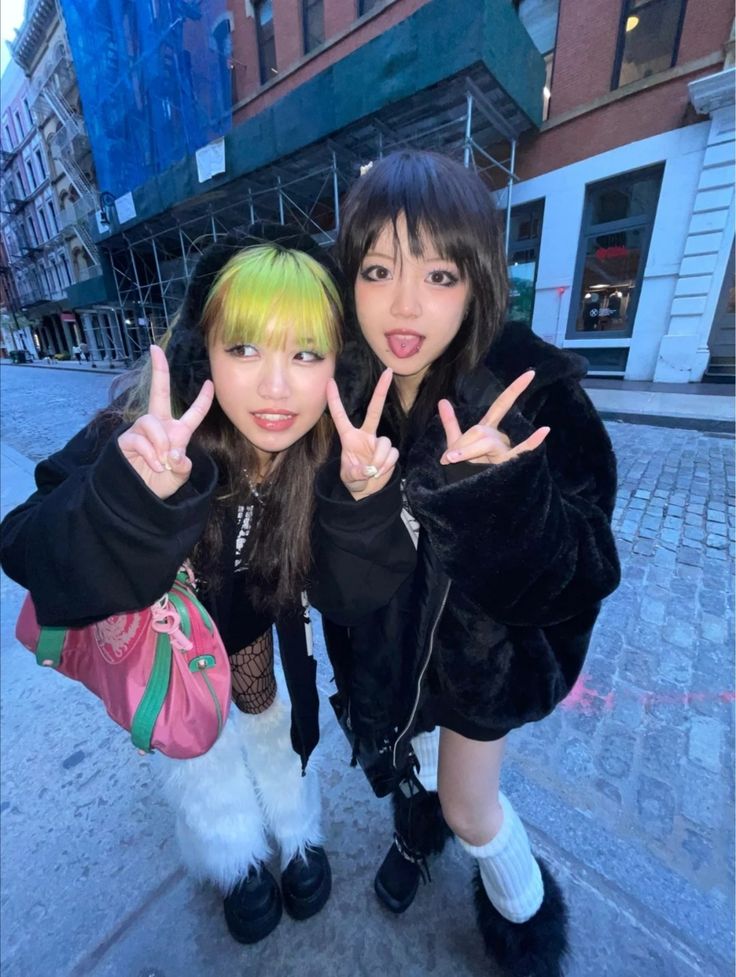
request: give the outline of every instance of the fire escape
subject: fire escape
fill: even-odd
[[[49,142],[50,153],[54,162],[67,176],[77,195],[77,200],[67,202],[61,215],[62,232],[73,233],[79,238],[93,263],[86,277],[100,273],[100,258],[89,229],[88,220],[97,205],[96,189],[81,164],[85,162],[91,163],[91,149],[82,117],[71,104],[68,97],[76,87],[76,80],[71,63],[60,44],[56,57],[51,59],[34,82],[31,98],[33,116],[41,130],[53,115],[57,122],[57,129]]]

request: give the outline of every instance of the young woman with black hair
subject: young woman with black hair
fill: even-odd
[[[327,397],[343,450],[318,476],[316,559],[319,575],[311,596],[322,612],[338,689],[334,705],[378,794],[394,785],[395,840],[376,876],[375,891],[392,912],[404,912],[414,899],[426,857],[440,851],[451,831],[477,862],[475,887],[478,921],[490,957],[516,976],[551,977],[560,973],[567,946],[565,902],[550,870],[532,854],[526,831],[499,784],[505,736],[514,728],[545,717],[573,686],[583,663],[601,600],[618,585],[619,567],[610,525],[616,486],[614,455],[605,430],[578,381],[585,371],[579,357],[546,344],[525,327],[503,324],[507,293],[506,261],[492,197],[478,176],[451,160],[431,153],[406,151],[382,159],[352,189],[343,210],[337,257],[353,294],[347,318],[349,342]],[[380,419],[365,411],[371,392],[387,368],[394,378]]]
[[[150,605],[169,589],[181,565],[189,558],[198,581],[198,592],[219,627],[231,663],[233,708],[219,739],[206,755],[188,761],[158,758],[167,793],[175,808],[182,856],[194,873],[223,889],[225,918],[234,939],[253,944],[275,929],[284,908],[296,919],[306,919],[323,908],[331,889],[330,867],[322,844],[319,789],[309,757],[319,739],[317,692],[308,621],[302,601],[311,563],[310,540],[315,472],[325,458],[334,433],[326,408],[326,390],[341,343],[341,300],[322,251],[309,238],[279,226],[257,225],[248,233],[232,233],[211,246],[198,263],[165,351],[155,345],[137,383],[36,471],[37,492],[3,521],[2,564],[7,573],[31,592],[41,624],[74,627]],[[272,633],[276,628],[291,707],[277,696]],[[273,849],[280,859],[280,886],[264,865]]]

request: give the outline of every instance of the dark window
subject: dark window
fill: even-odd
[[[510,290],[507,316],[510,321],[520,322],[531,325],[533,311],[538,260],[544,209],[544,201],[540,200],[512,208],[509,241],[508,269]]]
[[[42,209],[38,209],[38,214],[40,221],[44,234],[44,240],[46,240],[50,237],[48,224],[46,218],[46,216]]]
[[[47,206],[51,220],[52,226],[55,233],[59,231],[59,226],[57,216],[54,205],[52,201],[48,201]]]
[[[5,124],[4,129],[6,139],[6,143],[8,150],[12,149],[14,144],[11,135],[9,127]]]
[[[227,113],[230,109],[233,101],[233,68],[231,26],[230,21],[227,16],[216,27],[213,32],[213,37],[218,54],[218,65],[222,111]]]
[[[358,0],[358,17],[361,17],[379,5],[382,0]]]
[[[272,0],[261,0],[255,6],[255,13],[257,29],[257,38],[259,54],[260,79],[262,84],[266,84],[278,74],[276,56],[273,17]]]
[[[653,223],[656,211],[662,174],[661,166],[626,174],[588,187],[584,211],[582,235],[577,264],[568,336],[572,338],[611,338],[631,336]]]
[[[31,190],[36,188],[36,180],[35,175],[33,169],[31,159],[26,160],[26,167],[29,178]]]
[[[66,286],[71,284],[71,280],[68,263],[66,256],[62,254],[60,257],[60,261],[64,272],[65,282]]]
[[[623,5],[617,53],[612,84],[613,89],[645,78],[672,67],[676,62],[686,4],[686,0],[625,0]]]
[[[19,140],[23,137],[24,133],[19,113],[16,111],[14,115],[15,120],[18,131],[17,135]]]
[[[38,237],[33,219],[29,217],[27,222],[29,233],[29,241],[32,246],[38,246]]]
[[[304,54],[313,50],[324,42],[324,7],[323,0],[303,0]]]
[[[46,174],[42,156],[40,150],[36,150],[35,153],[41,175],[42,180],[46,178]]]
[[[26,112],[29,125],[32,128],[34,124],[33,117],[32,117],[28,101],[27,99],[24,99],[23,102]]]

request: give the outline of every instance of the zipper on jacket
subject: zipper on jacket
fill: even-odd
[[[428,651],[418,677],[414,704],[408,722],[395,741],[393,751],[393,765],[396,769],[397,752],[399,743],[410,729],[414,721],[420,700],[421,686],[425,673],[430,661],[433,649],[436,630],[445,607],[452,582],[448,580],[437,615],[434,620],[431,631],[428,646]]]

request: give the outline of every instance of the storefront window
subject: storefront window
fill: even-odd
[[[531,325],[533,311],[540,241],[545,201],[541,200],[514,208],[511,212],[511,224],[509,238],[509,305],[507,315],[509,321],[520,322]]]
[[[581,240],[568,335],[572,338],[606,338],[631,336],[661,180],[661,167],[625,175],[588,187]]]

